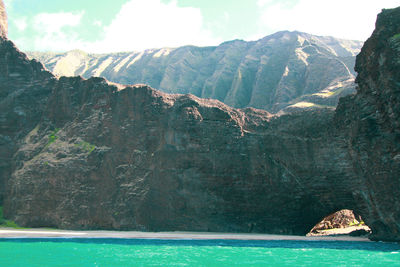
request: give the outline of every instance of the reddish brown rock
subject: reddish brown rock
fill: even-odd
[[[8,32],[8,24],[7,15],[5,7],[4,2],[3,0],[0,0],[0,36],[6,38],[7,38]]]
[[[311,230],[311,233],[317,233],[318,231],[331,229],[344,228],[357,224],[361,223],[362,220],[360,218],[357,220],[352,210],[342,210],[337,212],[336,212],[326,217]]]

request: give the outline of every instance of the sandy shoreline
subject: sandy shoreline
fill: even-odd
[[[341,235],[347,235],[354,231],[361,230],[363,230],[367,232],[371,230],[370,229],[368,226],[363,225],[361,226],[352,226],[344,228],[339,228],[331,229],[320,231],[319,230],[317,234],[309,234],[306,236],[322,236]]]
[[[123,232],[117,231],[80,231],[58,230],[36,229],[20,229],[22,230],[0,228],[0,239],[3,238],[109,238],[132,239],[146,239],[197,240],[279,240],[302,241],[358,241],[369,242],[368,238],[362,237],[338,236],[301,236],[279,235],[257,234],[220,233],[181,232],[145,232],[127,231]]]

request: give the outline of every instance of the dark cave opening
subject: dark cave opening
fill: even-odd
[[[329,215],[324,218],[311,229],[307,236],[326,236],[339,235],[362,236],[369,236],[371,233],[371,229],[366,225],[364,221],[360,215],[355,213],[353,210],[343,209]]]

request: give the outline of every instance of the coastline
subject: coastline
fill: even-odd
[[[323,230],[317,231],[317,233],[310,233],[306,235],[308,236],[323,236],[342,235],[348,235],[354,231],[363,230],[367,232],[371,230],[370,229],[368,226],[362,225],[360,226],[351,226],[343,228],[338,228]]]
[[[346,235],[322,236],[304,236],[282,235],[257,234],[235,233],[217,233],[195,232],[149,232],[127,231],[75,231],[65,230],[33,229],[18,229],[0,228],[0,240],[6,238],[83,238],[87,239],[94,238],[105,238],[128,239],[150,239],[173,240],[240,240],[279,241],[342,241],[365,242],[371,242],[367,237],[353,237]]]

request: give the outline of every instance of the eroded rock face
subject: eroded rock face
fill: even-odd
[[[356,219],[356,218],[352,210],[342,210],[337,212],[326,217],[311,230],[311,233],[318,233],[318,231],[321,231],[330,229],[345,228],[350,226],[355,223],[361,223],[363,219],[359,218]]]
[[[12,42],[0,36],[0,73],[1,71],[0,80],[0,204],[2,204],[6,178],[10,177],[13,166],[15,163],[12,159],[19,146],[19,144],[32,129],[39,123],[42,118],[43,112],[46,107],[47,100],[52,90],[53,82],[53,75],[43,69],[43,65],[35,61],[31,61],[23,54],[18,50]]]
[[[100,76],[117,83],[126,84],[145,83],[166,93],[192,94],[199,97],[217,99],[232,107],[241,108],[250,107],[263,109],[273,112],[311,107],[327,106],[336,107],[339,98],[354,92],[354,68],[355,56],[361,48],[362,42],[310,35],[306,33],[285,31],[274,34],[253,42],[248,42],[237,40],[224,43],[216,47],[201,47],[187,46],[174,49],[168,48],[147,50],[142,52],[116,53],[99,55],[86,53],[76,50],[61,54],[47,53],[30,53],[30,57],[40,60],[52,72],[61,76],[73,76],[80,75],[85,78]]]
[[[357,62],[359,90],[357,95],[343,99],[337,111],[326,109],[297,112],[279,116],[255,109],[233,109],[216,100],[204,100],[191,95],[168,95],[143,85],[127,87],[112,85],[102,78],[83,79],[79,77],[56,79],[37,62],[29,60],[8,41],[0,42],[0,83],[2,155],[8,164],[1,166],[0,178],[5,185],[4,202],[4,215],[23,226],[36,227],[42,226],[75,229],[106,229],[160,231],[170,230],[279,233],[284,234],[305,234],[326,216],[342,209],[351,209],[361,216],[372,229],[376,239],[389,240],[400,240],[398,224],[399,219],[398,110],[398,60],[396,36],[400,23],[389,16],[400,17],[397,9],[386,11],[380,15],[374,35],[366,44]]]
[[[297,234],[305,234],[324,216],[353,203],[351,195],[343,189],[355,186],[351,167],[341,139],[335,140],[330,122],[335,112],[330,109],[298,113],[282,116],[273,116],[267,112],[253,109],[235,110],[215,100],[205,100],[189,95],[168,95],[140,85],[123,89],[110,85],[103,79],[62,78],[56,79],[43,70],[44,76],[40,81],[40,101],[29,94],[30,83],[23,85],[30,102],[38,111],[24,128],[24,134],[11,130],[9,136],[21,136],[14,139],[18,150],[14,155],[12,174],[7,180],[7,189],[4,206],[5,215],[24,226],[47,226],[78,229],[106,229],[169,230],[261,232]],[[14,59],[25,66],[37,66],[35,62],[25,62],[22,54],[15,50]],[[336,177],[342,177],[346,184],[339,183],[336,190],[332,190]],[[5,60],[8,52],[5,48],[0,60]],[[4,125],[13,125],[9,120]]]
[[[6,38],[7,38],[8,30],[8,25],[7,14],[5,8],[5,6],[3,0],[0,0],[0,36]]]
[[[188,95],[167,95],[145,86],[130,87],[120,90],[99,77],[86,80],[79,78],[51,78],[49,84],[41,86],[51,89],[39,122],[29,128],[30,132],[21,139],[13,159],[15,167],[8,183],[4,210],[6,215],[23,226],[47,226],[77,229],[130,229],[155,231],[168,230],[259,232],[291,234],[305,234],[325,216],[345,207],[353,208],[354,200],[348,188],[358,187],[346,152],[344,140],[336,136],[331,123],[334,113],[331,109],[296,113],[282,116],[273,116],[267,112],[253,109],[235,110],[215,100],[204,100]]]
[[[356,189],[353,193],[360,205],[360,211],[366,219],[366,223],[372,228],[374,238],[382,240],[399,239],[400,227],[400,111],[400,8],[384,10],[378,17],[376,29],[371,37],[365,44],[357,59],[356,65],[358,89],[355,96],[343,98],[340,102],[337,112],[337,122],[342,126],[341,131],[348,133],[348,147],[357,177],[366,187],[362,190]]]
[[[331,127],[327,124],[333,116],[333,111],[329,110],[277,117],[261,111],[232,109],[217,101],[203,100],[192,96],[166,95],[144,86],[133,87],[118,91],[116,87],[110,86],[102,79],[61,78],[55,86],[44,113],[42,121],[27,137],[14,157],[17,166],[10,180],[5,205],[5,213],[22,225],[83,229],[133,229],[151,231],[174,230],[260,232],[295,234],[305,234],[327,211],[332,212],[354,202],[347,190],[331,190],[337,176],[346,181],[336,187],[354,187],[351,167],[339,139],[335,143],[328,136]]]

